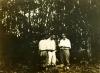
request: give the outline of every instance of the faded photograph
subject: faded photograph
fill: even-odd
[[[100,73],[100,1],[98,0],[0,0],[0,73]]]

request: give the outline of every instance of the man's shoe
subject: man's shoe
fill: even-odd
[[[66,71],[70,69],[68,66],[65,66],[64,69],[64,71]]]
[[[61,69],[63,66],[64,68],[64,64],[60,64]]]

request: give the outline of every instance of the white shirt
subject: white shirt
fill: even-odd
[[[64,47],[71,48],[71,43],[69,39],[65,38],[65,40],[63,39],[60,40],[59,47],[62,47],[60,46]]]
[[[40,40],[39,45],[39,50],[46,50],[46,41],[48,40]]]
[[[54,40],[52,40],[49,38],[48,40],[47,38],[46,48],[49,50],[56,50],[56,44]]]

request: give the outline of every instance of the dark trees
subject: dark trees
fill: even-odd
[[[98,1],[90,0],[5,0],[1,2],[0,17],[0,32],[4,32],[13,40],[10,42],[14,42],[12,48],[16,48],[15,49],[19,48],[23,48],[22,50],[27,50],[23,52],[27,52],[30,48],[32,49],[28,53],[32,52],[33,48],[36,49],[38,48],[38,42],[45,34],[45,32],[49,34],[49,33],[53,33],[57,35],[60,35],[61,33],[65,33],[71,41],[72,43],[72,48],[73,50],[77,50],[80,48],[88,49],[89,54],[91,57],[91,44],[93,47],[94,40],[93,42],[95,32],[94,27],[96,28],[96,25],[98,25],[99,23],[94,23],[99,20],[96,20],[95,21],[96,16],[94,15],[97,15],[98,19],[100,18],[98,15],[99,15],[100,11],[98,8],[99,6]],[[21,49],[19,49],[20,52]],[[97,24],[95,25],[93,24]]]

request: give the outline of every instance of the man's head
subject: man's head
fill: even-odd
[[[49,38],[49,34],[48,31],[44,31],[46,32],[43,32],[44,38],[47,39]]]
[[[66,37],[66,36],[63,32],[62,37],[64,40]]]
[[[45,36],[45,39],[48,39],[49,37],[49,35],[47,33]]]
[[[51,40],[53,40],[57,37],[54,35],[53,35],[51,36]]]

